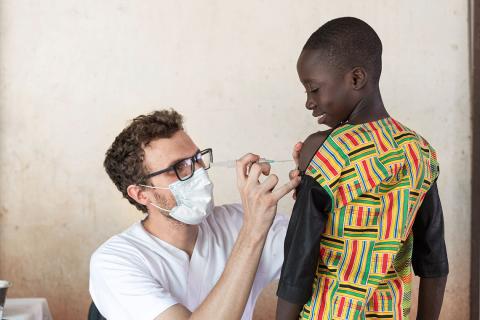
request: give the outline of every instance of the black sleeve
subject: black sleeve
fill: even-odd
[[[290,220],[284,245],[284,261],[282,267],[277,294],[281,298],[291,303],[302,305],[306,303],[311,296],[312,286],[316,270],[319,253],[319,247],[321,236],[324,230],[327,219],[327,215],[331,208],[331,200],[328,194],[312,177],[304,175],[297,189],[297,197]]]
[[[413,244],[412,265],[416,275],[423,278],[427,278],[442,277],[448,275],[449,270],[447,253],[444,236],[444,228],[443,213],[436,182],[434,182],[427,193],[414,221],[413,230],[414,243]]]

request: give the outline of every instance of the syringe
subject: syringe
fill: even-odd
[[[236,160],[229,160],[225,161],[213,162],[211,164],[212,167],[216,167],[233,168],[236,166]],[[267,163],[271,164],[278,163],[284,163],[293,162],[293,160],[275,160],[263,158],[260,158],[258,162],[257,160],[257,163]]]

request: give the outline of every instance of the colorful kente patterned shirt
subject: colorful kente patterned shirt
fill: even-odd
[[[285,258],[277,294],[282,298],[296,304],[305,304],[299,319],[409,319],[411,298],[412,260],[417,275],[426,277],[448,275],[448,264],[443,233],[443,216],[436,186],[439,169],[435,150],[418,134],[391,118],[386,118],[378,121],[357,125],[346,124],[334,130],[327,138],[311,160],[302,178],[285,242]],[[422,218],[415,222],[418,213]],[[428,204],[422,205],[425,198]]]

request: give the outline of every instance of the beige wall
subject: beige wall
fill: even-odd
[[[421,133],[439,150],[442,171],[439,184],[445,212],[447,238],[451,270],[442,319],[466,319],[468,314],[469,251],[470,119],[468,65],[467,0],[377,1],[204,1],[48,0],[42,1],[0,0],[0,277],[12,280],[14,284],[10,292],[11,297],[45,296],[56,319],[84,319],[88,302],[88,266],[90,253],[101,243],[142,216],[120,196],[102,169],[103,153],[130,118],[157,108],[173,106],[185,115],[187,129],[200,147],[213,147],[216,160],[233,159],[248,151],[279,159],[288,158],[293,144],[318,128],[304,107],[304,92],[296,76],[295,61],[305,40],[319,25],[334,17],[352,15],[365,19],[377,30],[384,43],[384,69],[381,84],[385,103],[392,115]],[[217,187],[215,193],[217,203],[238,201],[232,169],[219,169],[210,173]],[[293,201],[288,198],[280,204],[281,211],[289,213]],[[290,166],[278,165],[275,171],[285,177]]]

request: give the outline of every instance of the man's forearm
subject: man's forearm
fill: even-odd
[[[256,234],[244,227],[242,228],[227,263],[224,271],[218,282],[204,301],[192,314],[190,319],[239,319],[242,317],[253,283],[267,235],[267,231],[263,234]]]
[[[419,293],[418,309],[417,316],[417,320],[434,320],[438,319],[443,301],[444,293],[447,280],[446,275],[445,277],[429,278],[421,278],[420,282]]]

